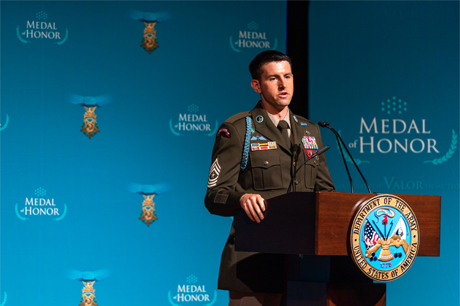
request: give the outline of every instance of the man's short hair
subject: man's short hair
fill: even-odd
[[[249,66],[249,70],[253,79],[261,80],[260,79],[262,73],[261,68],[264,64],[271,62],[278,62],[285,61],[289,62],[289,63],[292,69],[292,64],[291,59],[290,57],[278,51],[272,50],[268,50],[262,52],[255,57],[251,62]]]

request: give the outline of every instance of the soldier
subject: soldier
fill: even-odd
[[[210,170],[205,204],[210,213],[225,216],[233,216],[237,209],[243,209],[253,222],[263,222],[266,207],[265,200],[286,193],[293,178],[292,191],[335,191],[324,154],[312,159],[292,178],[295,168],[323,146],[319,127],[307,119],[293,114],[288,107],[294,93],[293,75],[291,69],[291,59],[282,53],[270,50],[262,52],[254,58],[249,67],[252,78],[251,86],[260,96],[260,100],[253,110],[237,114],[226,120],[218,130],[212,155],[212,164]],[[233,224],[222,254],[218,285],[219,289],[229,290],[230,301],[228,306],[245,305],[279,305],[282,297],[283,287],[283,255],[246,252],[236,252],[234,243],[235,230]]]

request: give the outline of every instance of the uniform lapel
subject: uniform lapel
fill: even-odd
[[[254,123],[255,129],[257,131],[264,136],[269,139],[277,142],[277,144],[287,151],[291,155],[291,146],[288,140],[282,141],[282,136],[280,131],[274,125],[269,117],[267,113],[263,108],[260,101],[252,111],[252,119]],[[292,126],[292,120],[291,123]]]
[[[290,116],[291,128],[292,138],[293,144],[296,144],[301,145],[301,139],[304,134],[304,130],[302,126],[298,123],[297,119],[294,119],[294,116],[292,112],[290,112]]]

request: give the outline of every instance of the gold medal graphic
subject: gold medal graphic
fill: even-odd
[[[68,278],[82,282],[84,286],[82,290],[82,293],[79,306],[98,306],[94,286],[95,283],[109,276],[109,272],[105,270],[89,271],[80,271],[71,269],[67,273]]]
[[[82,290],[82,298],[81,298],[79,306],[98,306],[95,295],[95,290],[93,287],[95,281],[86,282],[82,281],[83,285],[84,283],[84,287]]]
[[[132,183],[128,185],[128,190],[134,193],[140,194],[145,198],[142,204],[142,208],[141,213],[139,219],[148,226],[149,226],[158,219],[157,214],[155,208],[155,204],[153,201],[154,196],[165,192],[169,189],[169,185],[162,183],[154,185],[143,185],[135,183]]]
[[[99,132],[98,125],[96,120],[97,116],[94,112],[97,107],[96,106],[92,107],[88,107],[84,106],[85,110],[86,108],[86,112],[84,115],[84,119],[81,131],[82,132],[90,139]]]
[[[97,116],[95,113],[96,109],[111,102],[111,98],[105,95],[92,97],[87,96],[83,96],[72,94],[70,97],[70,103],[84,107],[86,111],[83,117],[83,122],[82,127],[80,131],[90,139],[98,133],[99,129],[97,121]]]
[[[145,223],[148,226],[156,220],[158,219],[156,214],[155,207],[155,203],[152,201],[155,194],[149,195],[145,195],[143,194],[145,200],[143,201],[141,215],[139,219]]]
[[[159,46],[156,34],[155,25],[168,19],[169,19],[169,13],[165,12],[160,12],[154,13],[137,11],[133,10],[130,15],[132,19],[140,21],[144,23],[145,27],[142,40],[140,46],[146,51],[150,54],[158,48]]]
[[[149,54],[153,51],[154,51],[159,47],[156,36],[156,32],[154,28],[156,22],[144,22],[144,23],[146,27],[144,30],[144,34],[141,45],[140,46],[144,48]]]

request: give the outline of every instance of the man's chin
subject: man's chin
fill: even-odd
[[[290,99],[288,100],[280,100],[276,101],[276,103],[279,107],[284,108],[290,105],[291,100]]]
[[[283,110],[290,105],[291,100],[290,99],[288,100],[276,100],[271,102],[265,101],[262,100],[262,104],[263,104],[265,109],[274,109],[279,112]]]

